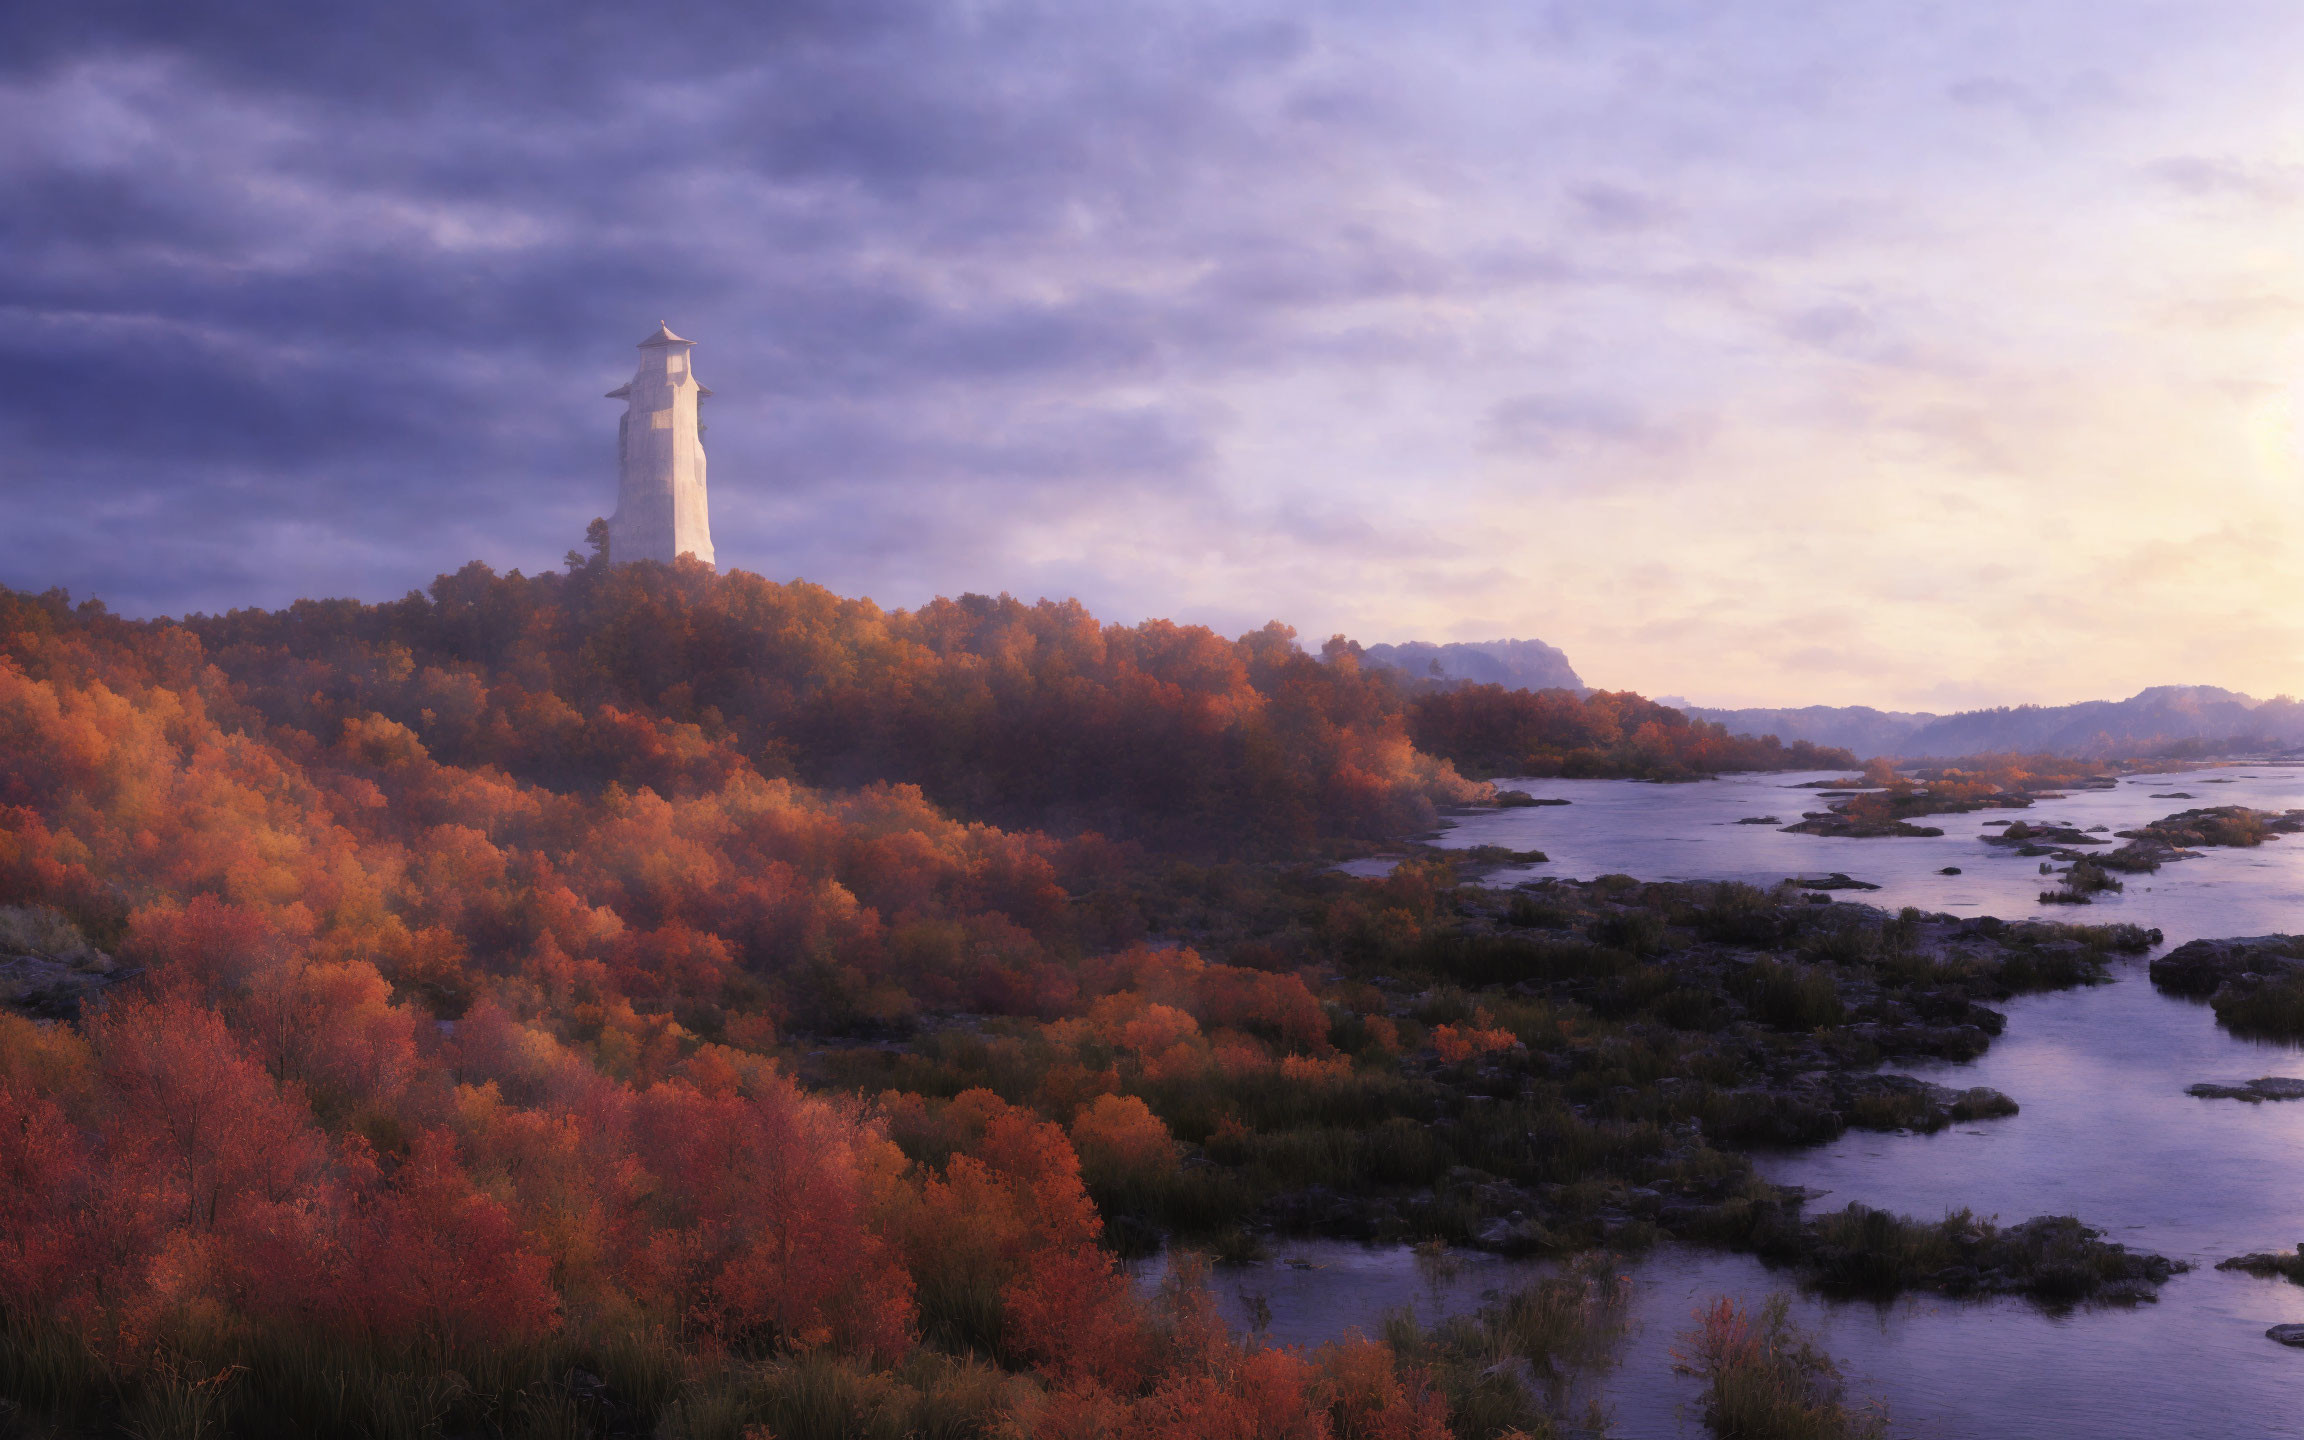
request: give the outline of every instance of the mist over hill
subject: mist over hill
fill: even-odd
[[[1843,747],[1865,756],[1904,754],[1907,740],[1921,728],[1946,717],[1926,712],[1889,712],[1866,706],[1726,709],[1695,706],[1679,696],[1659,697],[1659,702],[1680,709],[1690,716],[1723,724],[1733,733],[1754,735],[1773,734],[1788,742],[1802,740],[1823,745]]]
[[[2149,688],[2126,700],[2089,702],[2057,707],[2021,707],[1974,711],[1943,717],[1919,728],[1905,740],[1904,753],[1948,755],[2022,749],[2078,755],[2207,753],[2218,750],[2283,749],[2304,743],[2304,706],[2286,695],[2265,701],[2213,686],[2163,686]]]
[[[1692,720],[1717,723],[1732,734],[1842,749],[1863,756],[1951,758],[1992,753],[2049,753],[2078,757],[2183,757],[2289,749],[2304,746],[2304,704],[2285,694],[2266,701],[2214,685],[2151,686],[2124,700],[1989,708],[1951,713],[1889,711],[1867,706],[1707,708],[1677,696],[1657,696],[1654,703],[1679,710]],[[1415,678],[1457,685],[1499,685],[1508,690],[1564,689],[1591,695],[1563,650],[1535,639],[1440,644],[1423,641],[1370,645],[1360,648],[1361,664],[1392,668]]]
[[[1724,709],[1689,705],[1672,696],[1663,699],[1693,717],[1719,722],[1733,732],[1844,747],[1862,754],[1947,757],[2000,752],[2043,752],[2079,756],[2199,755],[2222,752],[2285,749],[2304,744],[2304,706],[2286,695],[2266,701],[2215,686],[2157,686],[2123,700],[2083,702],[2069,705],[2000,707],[1942,715],[1923,712],[1887,712],[1864,706],[1784,709]]]

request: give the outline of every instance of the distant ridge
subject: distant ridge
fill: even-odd
[[[1866,755],[1955,757],[1988,753],[2052,753],[2084,757],[2197,755],[2289,749],[2304,745],[2304,704],[2284,695],[2267,701],[2213,686],[2157,686],[2120,701],[2092,701],[2060,706],[1998,707],[1941,715],[1923,712],[1887,712],[1867,707],[1807,707],[1795,709],[1726,709],[1695,706],[1667,698],[1690,716],[1720,722],[1733,732],[1842,746]]]
[[[1507,639],[1483,642],[1378,644],[1362,647],[1361,663],[1393,668],[1422,676],[1524,689],[1564,688],[1585,694],[1586,688],[1562,650],[1537,640]]]
[[[1679,697],[1658,697],[1658,702],[1678,708],[1691,717],[1721,723],[1733,733],[1757,736],[1771,734],[1788,743],[1800,740],[1852,750],[1862,756],[1905,754],[1905,742],[1918,730],[1945,717],[1926,712],[1888,712],[1865,706],[1726,709],[1695,706]]]
[[[1990,708],[1951,713],[1886,711],[1866,706],[1727,708],[1697,706],[1678,696],[1656,696],[1656,702],[1723,726],[1732,734],[1843,748],[1862,756],[1954,758],[1992,753],[2050,753],[2084,758],[2201,756],[2304,749],[2304,703],[2284,695],[2266,701],[2211,685],[2172,685],[2147,688],[2124,700]],[[1440,643],[1418,641],[1363,646],[1362,664],[1394,668],[1418,678],[1532,690],[1559,688],[1590,693],[1562,650],[1535,639]]]

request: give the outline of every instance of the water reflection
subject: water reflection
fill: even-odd
[[[1956,914],[2130,922],[2162,928],[2172,943],[2195,936],[2265,933],[2304,913],[2304,835],[2249,850],[2213,850],[2148,875],[2126,876],[2126,893],[2105,894],[2091,907],[2042,907],[2039,861],[1981,843],[1987,822],[2022,818],[2118,832],[2195,805],[2242,804],[2273,810],[2304,807],[2304,767],[2265,767],[2242,770],[2186,771],[2127,777],[2112,791],[2079,791],[2024,811],[1992,810],[1928,817],[1920,823],[1944,829],[1943,836],[1858,839],[1786,833],[1773,827],[1736,824],[1742,818],[1774,814],[1786,820],[1825,807],[1814,791],[1796,787],[1823,774],[1739,776],[1678,786],[1612,781],[1521,780],[1501,782],[1536,795],[1569,799],[1572,804],[1496,811],[1462,818],[1435,842],[1446,849],[1485,845],[1546,852],[1549,864],[1499,872],[1496,884],[1551,874],[1584,878],[1616,872],[1644,879],[1735,879],[1760,884],[1839,871],[1884,887],[1853,898],[1894,908],[1907,905]],[[2151,793],[2182,790],[2199,798],[2155,801]]]
[[[2153,992],[2140,962],[2122,963],[2114,986],[2012,1001],[2007,1032],[1974,1064],[1909,1067],[1954,1085],[1992,1085],[2020,1101],[2021,1115],[1924,1137],[1855,1132],[1826,1147],[1762,1160],[1770,1177],[1926,1218],[1963,1205],[2008,1220],[2071,1212],[2133,1244],[2194,1261],[2201,1268],[2168,1283],[2158,1304],[2049,1314],[2017,1299],[1958,1303],[1925,1296],[1878,1306],[1801,1297],[1794,1311],[1843,1361],[1855,1393],[1886,1398],[1900,1434],[1933,1437],[2254,1437],[2303,1433],[2304,1355],[2262,1338],[2267,1325],[2304,1319],[2304,1287],[2213,1271],[2217,1258],[2304,1242],[2304,1101],[2256,1105],[2189,1098],[2186,1084],[2304,1072],[2304,1055],[2227,1036],[2206,1007]],[[1733,878],[1760,884],[1837,870],[1884,887],[1861,902],[1969,914],[2137,923],[2162,929],[2171,945],[2190,938],[2304,930],[2304,836],[2172,864],[2085,909],[2040,906],[2038,863],[1979,843],[1985,821],[2012,817],[2121,830],[2197,804],[2304,807],[2304,769],[2253,767],[2127,777],[2114,791],[2077,793],[2030,809],[1932,817],[1943,837],[1862,840],[1796,835],[1736,820],[1824,808],[1796,782],[1821,776],[1747,776],[1691,785],[1526,780],[1507,784],[1573,803],[1466,817],[1437,843],[1545,850],[1552,862],[1497,877],[1623,873],[1651,879]],[[1427,1322],[1539,1271],[1486,1256],[1438,1283],[1406,1251],[1319,1244],[1287,1247],[1273,1263],[1215,1277],[1235,1324],[1248,1320],[1240,1289],[1264,1296],[1274,1340],[1312,1344],[1353,1327],[1373,1332],[1386,1310],[1406,1305]],[[1697,1307],[1718,1293],[1756,1301],[1787,1283],[1750,1258],[1665,1248],[1635,1265],[1634,1332],[1605,1393],[1623,1437],[1700,1436],[1693,1383],[1671,1373],[1670,1350]],[[2151,799],[2181,789],[2194,800]]]

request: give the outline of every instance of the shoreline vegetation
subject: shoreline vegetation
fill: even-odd
[[[2106,981],[2106,957],[2149,949],[2156,932],[1820,904],[1796,887],[1555,880],[1488,889],[1443,855],[1360,880],[1331,867],[1496,794],[1461,766],[1682,778],[1752,753],[1635,696],[1427,688],[1359,665],[1341,640],[1314,660],[1279,626],[1230,641],[1186,626],[1099,626],[1078,607],[972,596],[893,614],[802,584],[573,555],[565,575],[501,577],[475,565],[391,605],[330,602],[138,624],[62,598],[0,591],[0,1383],[27,1435],[715,1436],[1208,1435],[1252,1425],[1378,1440],[1574,1433],[1577,1377],[1604,1363],[1621,1305],[1606,1257],[1670,1241],[1745,1250],[1832,1294],[2021,1294],[2045,1306],[2145,1300],[2176,1267],[2065,1218],[1916,1220],[1855,1206],[1820,1214],[1753,1172],[1754,1150],[2014,1114],[2018,1099],[1882,1073],[1882,1064],[1982,1054],[2010,996]],[[1569,1268],[1475,1315],[1298,1352],[1227,1333],[1189,1259],[1146,1301],[1120,1263],[1159,1247],[1238,1259],[1283,1233],[1557,1255]],[[1817,1366],[1754,1370],[1744,1336],[1780,1334],[1766,1314],[1726,1319],[1697,1362],[1723,1417],[1756,1385],[1835,1434],[1864,1432]],[[2001,781],[1946,773],[1928,798]]]
[[[1756,1313],[1724,1297],[1696,1314],[1696,1327],[1682,1337],[1683,1348],[1675,1352],[1675,1370],[1705,1381],[1704,1419],[1714,1434],[1721,1437],[1768,1437],[1772,1440],[1885,1440],[1889,1417],[1878,1403],[1851,1409],[1837,1365],[1790,1321],[1785,1297],[1778,1295],[1763,1303]]]
[[[1684,781],[1734,771],[1814,770],[1853,767],[1859,762],[1853,752],[1799,740],[1787,745],[1773,736],[1735,736],[1717,722],[1702,721],[1629,692],[1509,689],[1497,684],[1435,685],[1428,682],[1409,705],[1408,730],[1418,749],[1452,762],[1460,772],[1474,777],[1603,778]],[[1330,658],[1347,655],[1339,646]]]

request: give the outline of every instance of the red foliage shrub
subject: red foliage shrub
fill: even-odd
[[[213,1229],[246,1207],[284,1203],[301,1195],[316,1181],[327,1157],[325,1143],[297,1095],[287,1094],[242,1048],[215,1013],[180,999],[118,1003],[92,1031],[105,1094],[105,1130],[115,1178],[136,1177],[152,1204],[174,1224],[193,1230]]]
[[[1080,1110],[1068,1129],[1083,1172],[1096,1184],[1114,1189],[1154,1185],[1175,1173],[1179,1160],[1178,1148],[1166,1125],[1139,1098],[1105,1093]]]
[[[1518,1048],[1521,1042],[1511,1031],[1474,1025],[1462,1026],[1443,1024],[1434,1027],[1431,1034],[1432,1043],[1443,1061],[1451,1064],[1462,1063],[1478,1056]]]
[[[100,1262],[94,1236],[84,1221],[83,1207],[89,1198],[91,1162],[83,1138],[54,1101],[0,1082],[0,1290],[16,1306],[47,1310],[59,1307],[73,1286],[91,1275]]]
[[[341,1287],[316,1319],[326,1322],[355,1316],[373,1337],[416,1341],[434,1356],[464,1355],[491,1344],[519,1343],[540,1337],[558,1324],[558,1302],[544,1257],[530,1249],[513,1213],[500,1201],[476,1187],[457,1161],[454,1141],[442,1131],[421,1133],[388,1184],[365,1186]]]
[[[805,1350],[832,1343],[855,1352],[895,1354],[907,1340],[913,1311],[910,1279],[871,1225],[870,1173],[891,1168],[894,1157],[871,1152],[886,1143],[823,1101],[801,1095],[784,1077],[766,1071],[748,1095],[729,1088],[708,1094],[678,1080],[654,1085],[638,1096],[631,1124],[640,1159],[656,1180],[651,1203],[654,1243],[678,1258],[675,1283],[687,1317],[720,1342]]]

